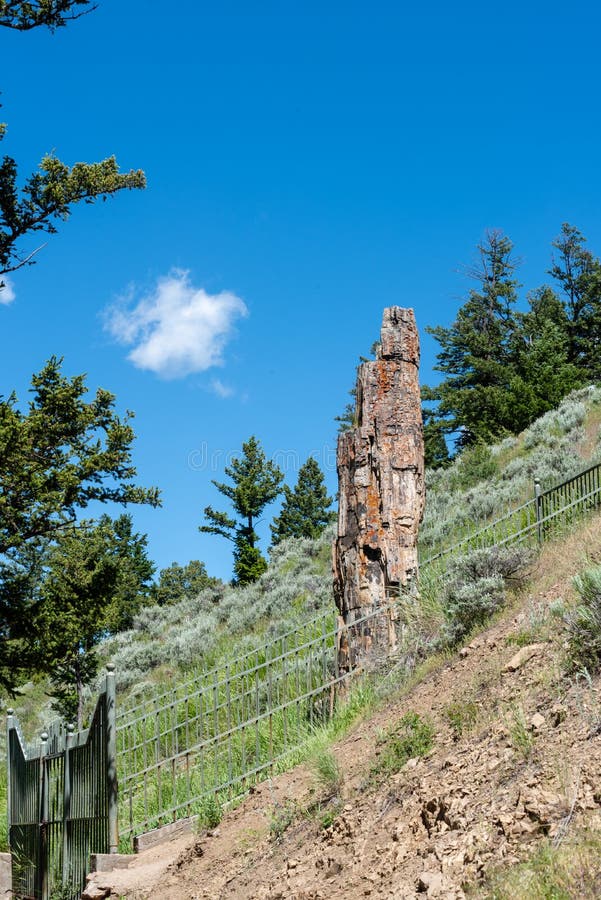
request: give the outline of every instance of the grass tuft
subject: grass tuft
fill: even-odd
[[[430,722],[420,717],[417,713],[410,711],[405,714],[398,723],[386,732],[380,741],[383,746],[378,759],[372,768],[372,776],[390,775],[399,772],[409,759],[425,756],[433,747],[434,727]]]
[[[486,885],[482,888],[468,891],[468,896],[478,896],[487,900],[577,900],[594,900],[601,895],[601,834],[584,830],[559,847],[546,840],[541,843],[527,860],[513,867],[498,870],[490,876]]]

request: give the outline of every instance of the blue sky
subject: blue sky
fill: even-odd
[[[89,386],[113,390],[120,408],[136,411],[136,459],[140,481],[163,489],[162,510],[133,509],[136,528],[149,534],[151,555],[160,567],[200,557],[212,573],[229,578],[232,554],[225,540],[197,533],[205,505],[221,506],[210,478],[223,479],[223,464],[254,433],[295,482],[295,467],[313,452],[325,469],[331,493],[335,491],[335,418],[347,401],[357,361],[377,337],[384,305],[413,306],[422,335],[422,381],[431,381],[436,346],[422,328],[451,321],[469,285],[460,272],[487,228],[502,228],[514,241],[526,290],[542,283],[550,261],[550,244],[564,220],[579,226],[596,252],[601,252],[601,208],[598,40],[601,15],[594,3],[432,3],[419,9],[399,2],[198,2],[183,0],[169,8],[152,0],[99,0],[98,10],[58,32],[0,33],[0,88],[8,134],[0,150],[15,157],[24,176],[51,150],[68,164],[116,155],[122,168],[144,168],[149,188],[77,210],[39,254],[37,264],[12,276],[13,302],[0,304],[0,392],[25,394],[31,376],[51,354],[64,356],[66,373],[88,372]]]

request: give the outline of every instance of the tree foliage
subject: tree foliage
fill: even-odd
[[[220,535],[235,542],[234,567],[235,579],[238,584],[247,584],[257,579],[267,565],[256,545],[258,537],[254,529],[254,525],[266,506],[279,495],[284,475],[276,465],[267,459],[258,440],[253,435],[242,446],[242,456],[233,459],[231,465],[225,467],[225,473],[231,480],[231,484],[213,481],[216,488],[230,501],[235,513],[235,518],[226,513],[214,510],[210,505],[203,510],[209,524],[198,526],[201,532]]]
[[[67,219],[74,204],[81,202],[90,203],[99,198],[105,200],[111,195],[125,189],[145,188],[146,183],[144,173],[140,170],[132,170],[126,173],[120,172],[114,156],[97,163],[77,163],[70,168],[54,156],[50,155],[42,159],[38,171],[29,177],[20,188],[18,181],[17,163],[9,156],[5,156],[0,163],[0,275],[13,271],[34,262],[34,256],[37,251],[21,251],[19,244],[22,238],[37,232],[56,233],[56,222]],[[0,140],[4,134],[0,130]],[[0,280],[0,289],[4,286]]]
[[[22,248],[23,240],[37,232],[56,233],[58,222],[68,218],[73,206],[78,203],[91,203],[100,198],[104,200],[121,190],[145,188],[146,182],[142,169],[121,173],[114,155],[97,163],[77,163],[70,167],[51,154],[42,158],[38,170],[20,182],[16,160],[7,155],[0,159],[0,292],[4,286],[1,276],[32,263],[41,246]],[[0,0],[0,26],[23,31],[43,25],[53,30],[97,7],[88,0],[36,0],[32,2],[18,2],[14,0]],[[6,136],[6,125],[0,122],[0,141]]]
[[[517,297],[516,291],[518,283],[514,277],[516,264],[512,257],[512,242],[499,232],[490,232],[479,248],[479,264],[469,274],[479,282],[478,287],[470,290],[467,300],[459,310],[454,323],[449,327],[438,326],[427,329],[441,346],[435,368],[446,376],[444,381],[431,391],[430,397],[438,402],[438,417],[446,421],[447,431],[460,432],[459,445],[464,446],[479,438],[485,440],[511,429],[515,420],[509,397],[508,387],[511,376],[511,347],[512,309]]]
[[[132,462],[132,444],[135,436],[131,424],[132,412],[121,418],[114,412],[115,397],[102,388],[88,401],[84,375],[67,378],[62,372],[60,359],[52,358],[32,380],[32,397],[26,411],[19,408],[15,394],[0,401],[0,686],[13,691],[21,673],[35,666],[36,661],[24,652],[29,637],[30,615],[40,574],[41,561],[48,552],[48,544],[76,523],[79,512],[93,502],[140,503],[159,504],[159,491],[155,488],[146,489],[135,484],[136,470]],[[131,532],[131,523],[122,518],[120,539],[122,550],[139,540]]]
[[[70,20],[78,18],[95,9],[97,5],[90,0],[28,0],[0,0],[0,26],[21,31],[27,31],[37,27],[44,26],[53,30],[58,27],[62,27]]]
[[[219,580],[208,575],[205,564],[198,560],[191,560],[185,567],[175,562],[170,566],[160,571],[158,582],[151,588],[151,596],[153,601],[162,606],[172,604],[186,597],[192,597],[197,595],[204,589],[218,584]]]
[[[529,293],[527,312],[516,311],[519,285],[515,277],[516,263],[512,255],[513,244],[502,232],[490,232],[479,248],[479,265],[469,273],[478,280],[478,286],[470,291],[451,326],[428,329],[440,345],[435,368],[444,375],[440,385],[423,389],[423,401],[437,405],[425,407],[426,445],[432,463],[445,464],[445,458],[441,440],[445,435],[454,434],[459,448],[520,431],[559,402],[569,391],[601,376],[601,267],[598,260],[584,247],[585,240],[578,230],[566,224],[553,246],[558,252],[550,272],[562,291],[561,297],[547,284]]]
[[[134,615],[147,598],[154,567],[146,555],[147,537],[133,533],[131,516],[123,515],[113,521],[108,515],[103,515],[98,522],[86,520],[60,533],[48,549],[43,561],[44,571],[37,591],[39,598],[32,609],[32,627],[35,652],[50,677],[55,709],[65,718],[82,726],[84,688],[94,680],[99,668],[96,646],[105,635],[132,625]]]
[[[322,471],[314,458],[310,457],[299,470],[297,483],[293,489],[285,485],[283,489],[285,497],[280,513],[270,527],[274,546],[287,537],[308,538],[315,539],[321,534],[326,526],[332,519],[333,514],[331,510],[332,498],[328,496]]]
[[[586,239],[578,229],[568,223],[564,223],[559,237],[552,244],[557,253],[554,257],[552,266],[549,272],[558,284],[564,298],[564,309],[568,327],[569,345],[569,360],[583,370],[594,380],[601,379],[601,262],[586,247]]]

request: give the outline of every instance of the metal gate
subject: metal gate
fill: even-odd
[[[113,665],[107,667],[105,689],[100,695],[88,729],[75,734],[72,726],[57,723],[42,734],[40,740],[30,745],[24,743],[15,715],[9,710],[7,744],[8,776],[8,812],[9,838],[12,862],[12,895],[20,900],[50,900],[52,893],[61,891],[61,898],[77,899],[84,887],[92,853],[118,852],[117,789],[115,754],[115,678]]]

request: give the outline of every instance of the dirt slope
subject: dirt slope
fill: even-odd
[[[214,834],[197,836],[160,849],[163,865],[157,868],[158,851],[149,851],[127,870],[97,877],[100,887],[112,887],[112,896],[132,900],[217,900],[235,898],[254,900],[331,900],[361,898],[463,898],[466,884],[478,885],[487,872],[501,864],[518,861],[543,834],[559,839],[583,823],[601,829],[601,692],[599,682],[570,681],[561,674],[562,640],[558,620],[550,615],[548,605],[571,594],[571,578],[591,560],[601,561],[601,530],[597,519],[564,542],[543,550],[528,589],[504,619],[481,634],[470,645],[333,747],[346,775],[339,810],[331,826],[324,828],[314,810],[319,792],[310,769],[303,766],[258,787],[240,808],[226,816]],[[410,709],[431,720],[435,728],[434,746],[427,756],[410,760],[398,773],[380,780],[372,772],[382,748],[377,739]],[[466,728],[460,736],[449,722],[449,711]]]

